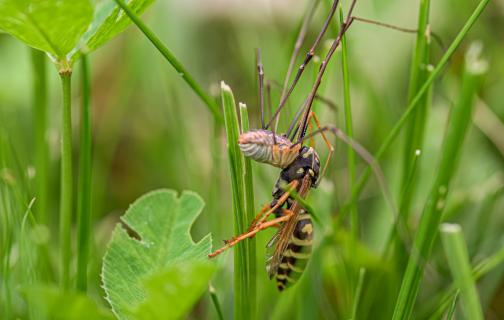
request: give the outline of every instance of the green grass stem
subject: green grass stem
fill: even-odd
[[[419,163],[415,163],[415,154],[416,150],[421,150],[423,146],[424,132],[427,119],[428,108],[430,104],[430,98],[429,89],[421,98],[407,125],[405,137],[402,173],[400,207],[400,218],[405,221],[408,218],[412,199],[414,194],[414,187],[416,184],[410,182],[416,178],[414,165],[419,165]],[[430,0],[421,0],[420,2],[416,43],[411,65],[408,95],[408,104],[412,101],[424,82],[426,81],[429,75],[428,68],[430,61],[430,53],[429,16]]]
[[[482,320],[483,318],[483,314],[480,302],[474,280],[472,276],[471,267],[467,248],[460,225],[454,224],[442,224],[440,228],[442,241],[443,245],[450,269],[452,273],[457,287],[460,291],[462,306],[462,310],[467,319]]]
[[[135,13],[131,8],[125,4],[123,0],[114,0],[124,11],[133,22],[151,42],[179,74],[204,103],[219,122],[222,123],[222,118],[216,101],[207,94],[185,68],[182,64],[161,40],[155,34]]]
[[[346,134],[351,140],[354,137],[353,130],[352,112],[350,90],[350,79],[348,61],[348,56],[346,34],[342,36],[341,42],[341,46],[342,60],[341,58],[343,81],[343,98],[345,121]],[[351,191],[355,183],[356,177],[355,152],[351,146],[347,146],[347,156],[348,178],[348,187]],[[355,203],[351,204],[349,209],[350,213],[351,229],[352,237],[356,240],[359,234],[359,220],[357,207]],[[344,20],[343,8],[340,6],[339,16],[340,14],[340,23],[343,24]]]
[[[238,117],[234,97],[229,86],[222,82],[221,85],[221,95],[224,113],[224,121],[227,138],[227,146],[231,179],[234,219],[234,230],[235,234],[240,234],[246,231],[249,223],[252,221],[253,217],[248,217],[247,212],[250,207],[247,203],[246,169],[244,156],[241,152],[237,143],[240,131]],[[253,305],[255,294],[253,291],[255,287],[251,273],[256,268],[250,265],[255,259],[255,251],[252,251],[250,239],[239,243],[234,248],[234,319],[254,319],[255,305]]]
[[[253,184],[252,162],[249,158],[243,157],[244,161],[244,172],[245,194],[245,208],[246,220],[249,224],[255,217],[255,204]],[[249,286],[250,290],[249,295],[249,302],[254,309],[257,301],[256,293],[257,295],[256,258],[256,243],[255,238],[247,240],[250,254],[248,258],[249,260],[247,266],[249,269],[247,273],[249,274]],[[242,133],[249,131],[249,123],[248,110],[246,105],[239,102],[240,121]],[[254,316],[256,314],[257,310],[252,310]]]
[[[437,176],[427,200],[420,221],[419,226],[405,272],[395,308],[393,319],[409,319],[413,310],[426,262],[429,258],[442,216],[443,211],[446,205],[446,201],[451,181],[456,169],[457,159],[460,153],[465,134],[470,123],[476,94],[480,84],[482,76],[486,71],[487,66],[485,61],[478,60],[481,48],[473,44],[466,55],[466,66],[464,74],[461,95],[457,104],[452,108],[448,126],[445,137]]]
[[[49,220],[48,213],[48,199],[49,183],[48,179],[49,153],[49,147],[46,139],[47,133],[47,85],[46,54],[43,52],[35,49],[31,49],[33,73],[33,106],[34,128],[35,160],[35,167],[36,177],[35,182],[36,186],[35,195],[37,199],[35,207],[38,222],[47,225]]]
[[[432,84],[420,98],[416,108],[406,126],[406,131],[404,135],[404,149],[403,160],[399,193],[399,218],[401,225],[407,225],[408,218],[410,215],[411,205],[414,198],[417,184],[415,183],[421,163],[421,159],[415,154],[423,149],[424,133],[428,117],[428,111],[432,96]],[[430,52],[430,37],[429,16],[430,0],[420,0],[416,42],[411,65],[408,95],[408,104],[413,100],[423,84],[429,78]],[[395,258],[398,264],[398,270],[404,270],[408,258],[408,254],[402,244],[402,239],[397,235],[398,230],[394,229],[390,237],[389,245],[395,245]]]
[[[366,269],[362,268],[359,270],[359,274],[356,288],[353,299],[352,315],[351,319],[357,319],[357,313],[360,299],[364,282],[365,274],[365,270]]]
[[[73,181],[72,174],[72,146],[71,103],[71,71],[62,71],[60,75],[62,87],[63,101],[61,116],[61,139],[60,188],[60,251],[60,283],[62,288],[66,289],[70,289],[71,242],[71,232],[72,212],[73,208],[72,203],[72,185]]]
[[[384,140],[374,157],[376,161],[380,160],[391,145],[411,116],[424,95],[436,79],[440,76],[442,71],[449,61],[452,56],[490,1],[491,0],[481,0],[471,15],[465,23],[436,66],[432,71],[424,84],[423,84],[409,104],[406,110],[397,122],[393,128]],[[342,213],[342,217],[348,213],[349,204],[356,202],[363,188],[370,176],[371,172],[370,167],[367,167],[358,180],[352,191],[351,199],[348,204],[345,205],[345,209]]]
[[[90,244],[91,221],[92,217],[91,212],[91,182],[92,142],[91,115],[90,99],[91,97],[89,68],[87,55],[81,56],[81,71],[82,99],[80,123],[79,178],[78,208],[77,225],[77,278],[76,285],[78,290],[86,292],[87,287],[87,273]]]
[[[447,313],[445,318],[446,320],[450,320],[454,319],[455,312],[457,304],[458,299],[459,291],[457,291],[453,298],[449,309]]]

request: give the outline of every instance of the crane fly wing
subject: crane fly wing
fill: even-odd
[[[288,209],[292,211],[292,218],[283,223],[281,227],[268,243],[267,245],[266,264],[266,269],[271,279],[276,274],[285,252],[290,241],[296,225],[297,223],[297,216],[302,206],[295,200]],[[300,187],[297,192],[300,197],[305,198],[311,186],[311,179],[307,174],[303,179]]]
[[[276,269],[277,263],[273,263],[277,246],[279,242],[283,235],[286,224],[284,224],[286,223],[282,224],[280,228],[273,236],[267,244],[266,247],[266,269],[270,278],[272,278],[276,272]]]

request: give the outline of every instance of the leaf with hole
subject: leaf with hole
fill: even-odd
[[[190,233],[191,226],[203,208],[204,202],[196,193],[185,191],[179,198],[174,190],[157,190],[143,196],[133,203],[121,219],[139,238],[132,238],[124,227],[118,223],[115,229],[103,262],[102,277],[107,299],[111,305],[114,312],[120,319],[131,318],[133,310],[149,299],[147,289],[144,284],[150,277],[168,272],[180,264],[207,262],[211,247],[211,238],[210,233],[197,243],[193,242]],[[174,285],[181,279],[165,276],[161,285],[174,286],[176,295],[200,294],[200,291],[195,289],[191,292],[184,292],[184,286]],[[207,276],[206,281],[211,277]]]

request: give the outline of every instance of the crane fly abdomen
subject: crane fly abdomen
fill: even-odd
[[[302,208],[297,218],[297,222],[293,233],[287,246],[277,270],[276,271],[275,277],[277,284],[277,288],[281,291],[294,284],[299,279],[303,272],[311,255],[313,235],[313,225],[309,214]]]
[[[283,136],[277,135],[267,130],[251,130],[240,135],[238,142],[241,150],[245,156],[258,162],[267,163],[276,167],[285,168],[291,164],[295,160],[299,153],[301,146],[300,144],[294,144],[287,138]]]

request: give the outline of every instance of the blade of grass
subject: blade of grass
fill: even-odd
[[[387,136],[374,157],[378,161],[383,156],[385,152],[392,144],[395,139],[402,129],[424,95],[436,79],[440,76],[441,72],[448,62],[469,31],[490,1],[491,0],[481,0],[475,9],[438,63],[426,81],[409,104],[406,110],[393,128]],[[356,202],[361,192],[371,173],[371,169],[367,167],[358,180],[352,191],[352,195],[350,200],[345,206],[341,218],[344,218],[348,212],[349,204]]]
[[[85,292],[87,288],[87,271],[90,246],[91,214],[91,181],[92,141],[91,120],[90,99],[91,95],[90,88],[90,81],[88,59],[87,55],[82,55],[81,59],[82,93],[81,119],[80,136],[80,148],[79,153],[80,157],[79,166],[79,182],[78,205],[77,230],[77,289]]]
[[[66,289],[70,289],[71,241],[72,201],[72,185],[73,181],[72,174],[72,137],[71,114],[71,70],[60,71],[61,84],[62,84],[63,103],[61,117],[61,139],[60,189],[60,239],[60,269],[60,284],[62,288]]]
[[[224,320],[224,319],[221,306],[216,292],[214,287],[210,284],[209,287],[209,292],[212,302],[213,305],[216,311],[218,319],[220,320]]]
[[[426,92],[421,98],[407,125],[405,137],[403,163],[402,174],[401,191],[400,218],[404,220],[408,219],[411,202],[413,198],[415,184],[411,184],[411,179],[415,179],[413,166],[416,150],[421,150],[423,145],[424,130],[427,118],[427,114],[429,103],[429,92]],[[430,0],[421,0],[420,2],[416,43],[411,66],[408,94],[408,103],[411,102],[423,84],[427,79],[429,74],[428,69],[430,55],[430,51],[429,16]]]
[[[471,268],[467,248],[460,225],[454,224],[444,224],[440,225],[441,237],[446,257],[457,287],[460,291],[462,303],[462,311],[464,312],[467,319],[482,320],[483,318],[483,313],[475,284],[471,272]]]
[[[486,71],[487,67],[486,62],[479,59],[481,47],[472,44],[466,56],[466,65],[463,80],[461,95],[457,104],[452,108],[449,122],[444,141],[440,163],[437,176],[427,200],[422,214],[409,259],[395,307],[393,319],[409,319],[413,310],[426,262],[429,258],[442,216],[452,178],[455,172],[457,161],[467,129],[469,125],[474,104],[475,96],[481,82],[482,76]]]
[[[35,49],[31,49],[33,72],[33,105],[34,127],[35,155],[36,189],[36,199],[37,197],[36,207],[37,221],[42,224],[48,224],[48,210],[47,206],[49,185],[48,176],[48,143],[46,139],[47,125],[47,83],[46,60],[46,53]]]
[[[248,158],[243,157],[244,163],[244,172],[245,194],[245,214],[247,222],[253,221],[255,214],[255,205],[253,185],[253,176],[251,160]],[[256,294],[257,281],[256,280],[256,242],[254,237],[248,241],[249,259],[247,266],[249,268],[248,272],[250,284],[248,285],[250,289],[249,294],[249,302],[252,308],[255,308],[257,299]],[[241,129],[243,133],[249,131],[249,122],[247,106],[243,103],[239,103]],[[253,316],[254,318],[257,310],[253,309]]]
[[[450,305],[450,303],[458,293],[457,287],[453,283],[442,293],[432,297],[431,301],[424,303],[425,310],[419,313],[419,319],[439,319],[440,317]],[[503,248],[491,256],[483,260],[472,268],[472,276],[474,281],[478,281],[481,277],[494,270],[498,266],[504,262],[504,248]],[[434,305],[438,306],[433,312],[432,310]]]
[[[400,193],[399,216],[402,225],[407,225],[408,218],[410,214],[411,204],[414,198],[417,184],[415,183],[421,162],[421,161],[415,153],[423,148],[424,133],[431,99],[432,87],[431,85],[421,97],[406,127],[404,147]],[[428,79],[429,73],[428,67],[430,63],[430,41],[429,16],[430,0],[421,0],[420,2],[416,43],[411,65],[408,95],[408,103],[411,103],[417,93],[421,88],[422,84]],[[392,232],[390,242],[386,243],[391,245],[395,244],[395,258],[398,264],[398,269],[403,271],[407,262],[408,255],[401,238],[397,235],[398,230],[394,228]]]
[[[457,291],[452,300],[452,302],[445,318],[446,320],[450,320],[454,319],[455,312],[458,299],[459,291]]]
[[[341,45],[342,57],[341,61],[342,65],[343,83],[343,97],[344,105],[345,123],[346,133],[349,138],[353,140],[353,125],[351,105],[350,86],[350,80],[348,62],[348,56],[346,40],[346,34],[342,35]],[[352,147],[348,146],[347,148],[348,186],[351,191],[355,183],[356,176],[355,153]],[[354,240],[358,238],[359,230],[359,225],[357,207],[354,202],[349,208],[351,225],[351,233]],[[343,24],[344,20],[343,9],[341,5],[339,13],[340,17],[340,23]]]
[[[224,121],[227,138],[227,146],[231,178],[234,219],[234,230],[235,234],[240,234],[246,231],[248,221],[247,212],[246,195],[247,193],[245,183],[245,161],[237,143],[239,135],[239,125],[235,101],[230,87],[221,81],[221,95],[224,113]],[[250,299],[250,295],[255,296],[255,292],[252,292],[252,282],[250,273],[254,268],[249,264],[254,261],[255,253],[251,251],[250,240],[239,242],[234,248],[234,319],[254,319],[255,306],[253,306]]]
[[[353,139],[353,125],[351,105],[350,86],[350,79],[348,63],[347,40],[346,42],[347,35],[343,34],[341,41],[341,59],[343,84],[343,96],[344,112],[346,133],[350,139]],[[347,243],[351,251],[354,251],[359,237],[359,220],[358,211],[356,203],[352,203],[349,208],[350,216],[350,241]],[[347,146],[347,157],[348,179],[348,190],[351,190],[355,184],[356,176],[355,153],[351,146]],[[358,266],[354,268],[352,263],[349,267],[349,296],[352,300],[356,298],[358,287],[358,278],[360,275],[357,270]],[[340,29],[344,22],[344,17],[342,5],[341,4],[339,9]],[[352,319],[355,319],[355,314],[353,314],[353,308],[358,301],[351,301],[352,307]]]
[[[361,294],[364,281],[365,274],[365,270],[366,269],[362,268],[359,271],[359,275],[356,288],[355,293],[353,300],[352,315],[351,319],[357,319],[357,312],[359,304]]]
[[[209,109],[215,118],[222,124],[223,120],[218,108],[218,106],[214,99],[207,95],[201,87],[188,72],[175,56],[154,33],[124,2],[123,0],[115,0],[115,1],[142,32],[179,74]]]

